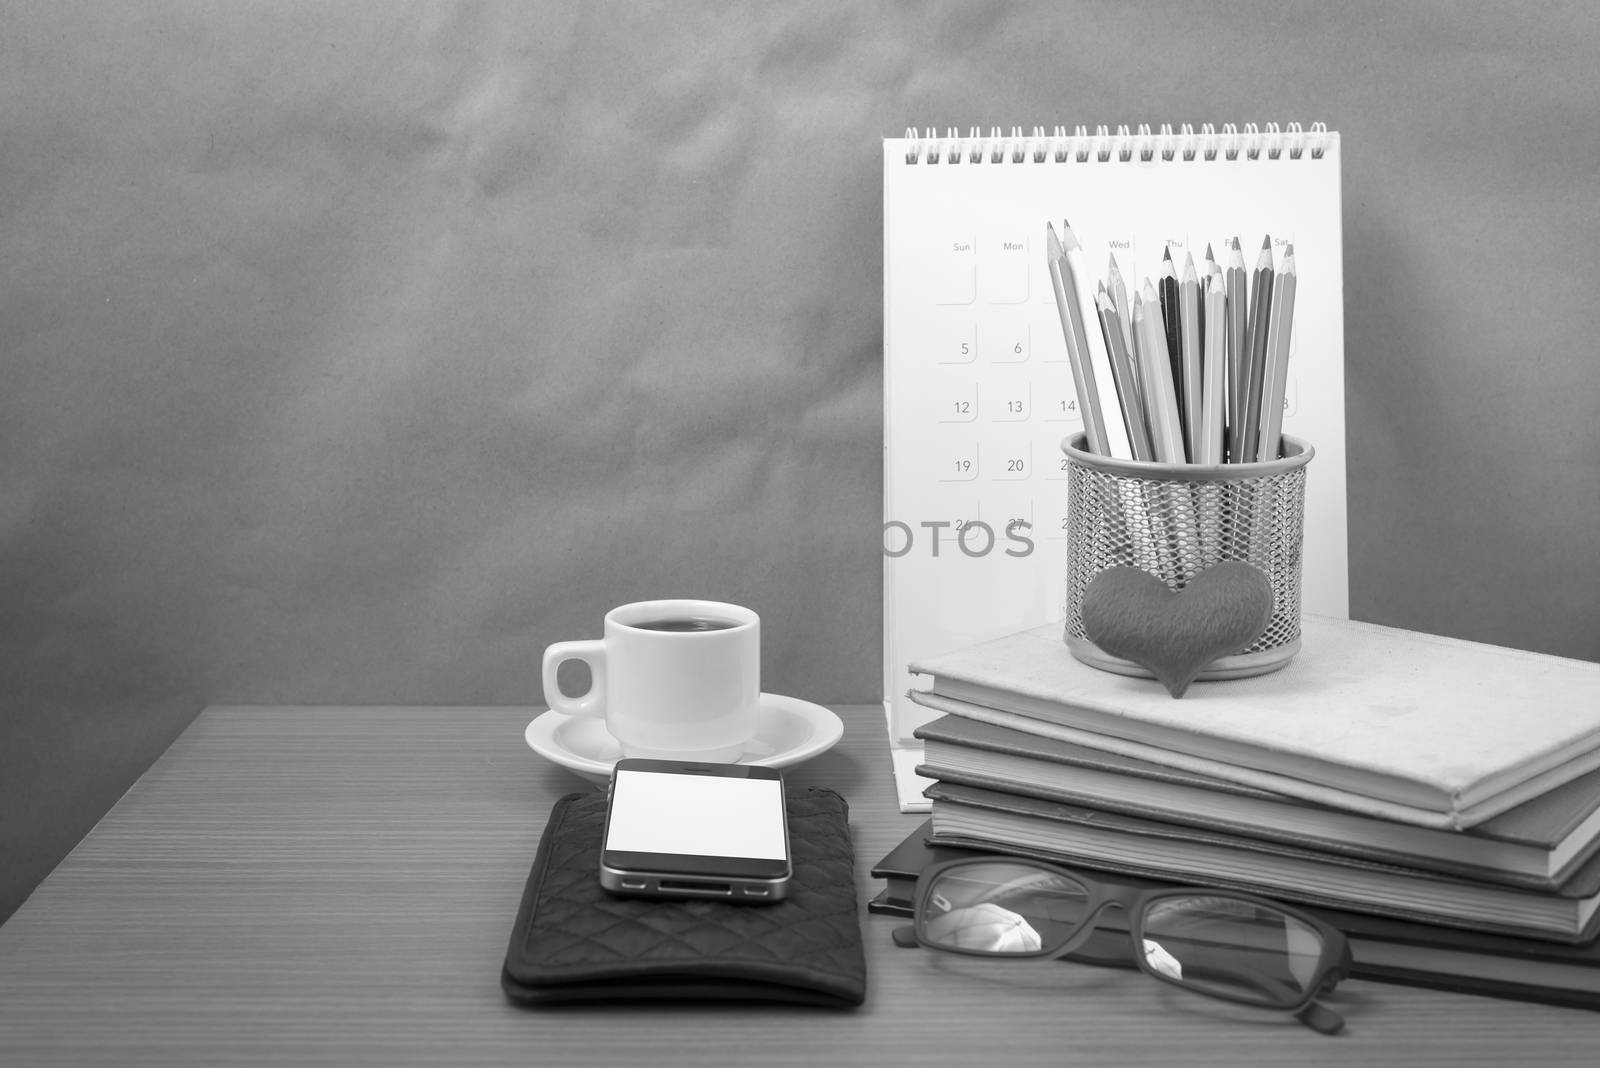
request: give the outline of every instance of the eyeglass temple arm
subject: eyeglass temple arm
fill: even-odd
[[[1343,1029],[1345,1021],[1341,1015],[1313,999],[1295,1015],[1302,1023],[1324,1034],[1339,1034]],[[1353,965],[1353,955],[1346,941],[1339,959],[1328,972],[1317,992],[1317,996],[1328,993],[1348,975]]]
[[[1296,1014],[1296,1018],[1305,1025],[1323,1034],[1333,1035],[1342,1032],[1346,1022],[1340,1014],[1314,1000]]]

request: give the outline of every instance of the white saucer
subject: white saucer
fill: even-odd
[[[843,732],[842,720],[831,710],[811,702],[762,692],[759,727],[737,762],[779,768],[792,766],[828,750],[839,741]],[[571,716],[548,710],[531,721],[525,731],[525,741],[534,752],[589,779],[603,783],[609,781],[615,761],[622,756],[620,745],[608,732],[602,719],[586,716]]]

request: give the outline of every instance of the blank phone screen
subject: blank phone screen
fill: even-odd
[[[606,850],[780,860],[787,858],[781,782],[773,779],[739,778],[619,770],[614,777]]]

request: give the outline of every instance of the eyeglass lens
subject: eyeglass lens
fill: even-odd
[[[1299,919],[1265,904],[1200,892],[1159,896],[1146,902],[1137,922],[1143,966],[1155,975],[1196,991],[1266,1006],[1290,1007],[1304,1000],[1312,989],[1323,950],[1322,935]],[[1086,920],[1091,893],[1086,885],[1062,873],[1027,864],[1000,861],[954,867],[939,874],[927,891],[920,935],[932,947],[1004,955],[1048,953],[1065,946]]]
[[[1142,914],[1140,947],[1147,970],[1197,991],[1270,1006],[1289,1006],[1302,1002],[1313,989],[1323,952],[1322,935],[1301,920],[1268,905],[1224,896],[1191,894],[1157,898],[1147,903]]]
[[[925,940],[935,946],[1001,954],[1046,953],[1064,945],[1085,919],[1089,897],[1088,888],[1074,879],[1029,865],[998,861],[949,869],[939,875],[929,890],[925,912]]]

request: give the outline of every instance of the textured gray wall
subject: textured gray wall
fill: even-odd
[[[832,4],[392,3],[32,1],[0,11],[0,781],[0,914],[2,918],[205,702],[538,704],[535,656],[548,641],[591,634],[607,605],[659,594],[740,600],[765,617],[765,688],[827,702],[880,696],[881,139],[911,126],[1324,120],[1343,135],[1352,609],[1358,618],[1600,660],[1600,581],[1593,563],[1600,498],[1600,425],[1591,290],[1600,269],[1598,26],[1592,4]]]

